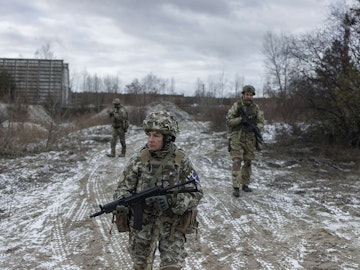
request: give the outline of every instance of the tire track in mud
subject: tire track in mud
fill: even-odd
[[[320,188],[318,186],[313,192],[306,190],[302,173],[304,169],[300,170],[300,174],[286,167],[269,167],[265,161],[268,156],[267,152],[258,153],[254,163],[254,167],[251,185],[255,190],[250,194],[242,192],[240,198],[232,198],[231,171],[231,164],[229,155],[225,148],[205,134],[201,133],[196,138],[203,143],[197,143],[189,137],[182,140],[183,149],[190,154],[193,162],[198,171],[205,195],[199,207],[199,215],[201,242],[205,245],[198,259],[201,263],[203,269],[303,269],[326,268],[326,262],[319,259],[315,256],[326,258],[330,266],[338,265],[342,269],[356,269],[360,265],[354,262],[359,256],[353,254],[359,241],[344,241],[358,231],[351,223],[358,224],[354,207],[355,203],[345,208],[351,210],[349,215],[330,200],[329,204],[326,197],[316,198]],[[345,252],[334,252],[339,248],[332,245],[327,239],[333,239],[343,246],[340,250],[346,250],[351,252],[355,259],[349,259]],[[336,257],[328,255],[333,254],[347,262],[341,266],[337,264]],[[221,148],[213,149],[204,146],[204,141],[210,145],[217,145]],[[350,224],[342,225],[341,220],[346,222],[349,218]],[[343,217],[338,220],[330,214]],[[313,187],[313,180],[308,180]],[[335,225],[336,229],[331,227]]]
[[[359,240],[359,212],[358,203],[360,197],[347,186],[346,192],[336,189],[331,192],[331,186],[322,188],[320,184],[289,168],[273,167],[266,163],[267,156],[260,154],[255,160],[251,185],[255,190],[251,193],[241,192],[240,198],[233,198],[232,193],[230,157],[223,143],[225,139],[198,131],[184,133],[177,144],[188,153],[198,172],[204,192],[204,197],[200,204],[198,217],[200,224],[197,240],[194,235],[188,235],[186,247],[188,254],[184,270],[255,269],[358,269],[360,259],[358,254]],[[118,177],[129,157],[143,146],[146,139],[143,133],[134,134],[127,140],[128,148],[127,157],[111,159],[105,156],[109,149],[108,145],[97,145],[98,149],[92,149],[72,180],[77,184],[72,186],[66,180],[56,181],[43,189],[32,189],[27,198],[33,206],[28,210],[20,201],[12,218],[19,221],[19,227],[12,231],[4,229],[14,241],[10,243],[6,242],[7,248],[4,258],[10,267],[19,265],[28,269],[104,269],[131,269],[131,260],[127,250],[128,240],[128,233],[118,233],[115,228],[110,236],[111,215],[103,215],[90,220],[89,215],[99,210],[98,205],[111,201]],[[156,252],[155,269],[159,266],[159,253]],[[23,242],[30,243],[29,247],[24,247]],[[25,216],[24,220],[17,216]]]
[[[86,184],[86,189],[91,205],[94,205],[92,212],[100,210],[98,205],[112,201],[112,195],[117,183],[117,180],[127,161],[136,150],[142,146],[144,142],[143,139],[144,135],[140,135],[134,136],[127,140],[128,149],[126,158],[109,158],[105,156],[108,149],[102,151],[96,155],[91,163],[91,169]],[[91,220],[91,226],[97,232],[94,238],[95,243],[100,249],[98,254],[94,254],[94,256],[101,259],[103,269],[130,269],[132,264],[131,259],[127,250],[128,240],[128,233],[118,233],[115,226],[111,222],[111,214],[105,214],[100,216],[96,217]],[[112,228],[112,234],[108,233]],[[111,185],[109,185],[109,180],[111,181]]]
[[[93,234],[91,225],[89,222],[89,205],[88,198],[84,198],[85,193],[90,189],[82,187],[87,184],[92,178],[87,176],[97,170],[99,165],[101,165],[99,152],[94,151],[90,156],[86,166],[75,179],[78,183],[78,186],[76,190],[72,192],[68,192],[64,191],[67,197],[65,198],[60,196],[62,201],[54,205],[50,209],[50,217],[52,225],[51,234],[51,244],[53,264],[63,269],[82,269],[83,265],[88,263],[82,261],[77,258],[77,254],[86,254],[88,249],[91,248],[91,241],[89,242],[88,236]],[[66,180],[63,184],[64,188],[59,188],[58,191],[66,190]],[[74,183],[68,183],[69,186]],[[77,264],[79,268],[75,268]],[[90,173],[88,168],[90,168]]]
[[[236,209],[227,207],[228,199],[232,200],[231,195],[232,190],[231,183],[231,175],[225,164],[230,164],[227,156],[220,152],[218,157],[214,161],[211,157],[214,155],[210,153],[204,153],[204,149],[209,149],[203,146],[197,145],[192,158],[195,167],[199,170],[199,174],[202,186],[204,190],[204,197],[199,207],[199,218],[201,235],[205,239],[208,246],[202,254],[204,257],[201,269],[239,269],[244,266],[240,257],[241,251],[241,247],[239,246],[243,220],[234,218],[236,216]],[[209,136],[205,136],[202,140],[211,144]],[[207,169],[212,167],[220,168],[216,171]]]
[[[94,225],[96,230],[100,237],[94,240],[102,243],[100,253],[96,255],[102,258],[106,270],[112,267],[121,269],[121,266],[130,260],[129,256],[123,252],[123,247],[118,242],[114,241],[113,235],[110,235],[109,231],[112,225],[110,221],[112,215],[105,214],[91,219],[91,224]],[[92,201],[96,202],[96,207],[94,211],[100,211],[98,205],[106,203],[112,200],[110,193],[105,190],[104,181],[104,175],[110,164],[114,164],[117,158],[113,159],[106,157],[106,150],[104,150],[95,157],[90,175],[86,184],[86,189]],[[113,234],[116,234],[115,227]],[[115,181],[115,178],[111,179]]]
[[[75,255],[81,253],[84,251],[83,243],[86,236],[87,229],[84,222],[86,211],[86,199],[78,197],[79,189],[78,189],[73,192],[67,192],[69,196],[67,197],[56,206],[52,207],[50,216],[53,222],[51,233],[51,246],[53,254],[53,259],[58,266],[64,269],[78,269],[70,259]],[[80,180],[85,176],[79,176]]]
[[[253,178],[261,181],[252,181],[252,186],[257,186],[252,193],[241,193],[241,208],[243,211],[242,215],[245,215],[247,219],[246,226],[247,237],[241,243],[249,252],[249,256],[244,256],[243,261],[244,259],[247,265],[256,265],[256,267],[263,269],[277,269],[282,268],[293,269],[298,267],[297,263],[299,252],[304,246],[301,244],[289,244],[289,227],[294,233],[294,221],[299,217],[298,215],[301,211],[300,202],[298,205],[294,204],[293,197],[289,197],[286,193],[278,193],[278,191],[270,189],[266,185],[266,180],[270,181],[272,180],[267,178],[268,173],[261,171],[265,176],[259,176],[258,168],[254,167]],[[279,256],[283,259],[280,261],[277,259]]]
[[[208,180],[203,186],[205,192],[205,196],[200,207],[200,213],[201,224],[205,226],[207,242],[211,243],[209,253],[209,255],[219,268],[234,269],[242,269],[247,265],[251,265],[265,269],[277,269],[278,266],[272,262],[260,258],[263,252],[272,251],[273,247],[271,245],[276,239],[264,245],[263,237],[258,243],[256,235],[273,236],[278,231],[285,226],[287,226],[291,217],[287,217],[287,212],[283,209],[282,202],[286,200],[286,196],[274,197],[274,203],[269,203],[268,197],[266,193],[256,195],[257,189],[251,194],[241,193],[241,198],[235,198],[231,196],[232,190],[230,171],[231,167],[226,168],[225,163],[231,164],[225,160],[230,158],[222,153],[219,159],[213,161],[208,158],[196,157],[195,160],[197,167],[206,168],[216,163],[218,168],[220,163],[223,168],[215,173],[212,170],[211,175],[203,175],[204,178]],[[289,256],[284,252],[284,258]],[[212,208],[212,212],[207,210]],[[264,195],[265,199],[261,199]]]

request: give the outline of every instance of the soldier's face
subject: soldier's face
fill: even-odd
[[[156,131],[151,131],[146,135],[148,136],[147,145],[149,150],[152,151],[157,151],[161,149],[162,149],[163,145],[163,136],[160,132]]]
[[[253,94],[250,92],[244,92],[243,95],[243,100],[245,101],[249,101],[253,100]]]

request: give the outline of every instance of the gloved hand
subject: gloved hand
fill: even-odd
[[[177,193],[176,202],[172,205],[171,209],[173,213],[178,215],[182,215],[188,210],[189,204],[190,203],[189,198],[184,194],[186,193],[179,193],[178,195]]]
[[[243,117],[242,116],[241,123],[242,124],[246,126],[250,125],[249,124],[247,119]]]
[[[173,196],[171,195],[163,195],[159,196],[156,196],[148,198],[145,200],[147,205],[155,207],[157,210],[162,211],[166,211],[173,203]]]
[[[126,215],[129,213],[129,208],[125,206],[121,205],[119,205],[115,208],[117,209],[113,212],[116,212],[113,214]]]

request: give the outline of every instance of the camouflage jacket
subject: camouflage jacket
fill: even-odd
[[[242,122],[243,118],[241,111],[241,108],[243,108],[247,114],[250,119],[254,121],[259,129],[262,130],[264,126],[264,117],[263,112],[262,112],[257,104],[253,102],[248,105],[244,104],[242,100],[243,99],[240,99],[232,105],[232,106],[227,113],[226,118],[226,123],[230,134],[236,132],[241,132],[245,127]]]
[[[178,193],[170,205],[169,211],[160,212],[149,204],[145,208],[154,215],[163,215],[172,216],[175,214],[181,215],[186,211],[190,210],[196,207],[203,195],[198,176],[191,162],[182,150],[178,149],[176,145],[171,143],[170,147],[174,148],[173,154],[157,178],[153,180],[153,176],[156,175],[157,171],[166,155],[170,150],[163,151],[159,151],[152,153],[148,150],[146,146],[138,153],[131,157],[123,172],[120,177],[117,188],[113,196],[114,199],[125,197],[138,192],[155,185],[167,187],[167,186],[185,182],[192,179],[196,180],[195,184],[191,183],[183,187],[186,189],[192,189],[197,188],[200,192],[184,193]]]
[[[118,108],[113,109],[115,110],[109,111],[109,114],[113,129],[114,128],[123,128],[127,130],[128,126],[128,114],[124,106],[123,107],[122,105]]]

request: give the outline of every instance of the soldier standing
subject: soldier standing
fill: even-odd
[[[116,149],[116,145],[117,139],[119,136],[122,149],[121,153],[118,157],[124,157],[126,153],[126,149],[125,134],[126,133],[129,126],[128,121],[128,114],[124,106],[120,103],[120,99],[116,97],[113,101],[114,109],[110,111],[109,110],[109,115],[112,125],[113,130],[111,142],[111,153],[106,155],[110,157],[115,157]]]
[[[174,142],[179,131],[178,124],[173,115],[167,112],[161,111],[148,114],[143,123],[144,130],[148,137],[146,145],[130,159],[121,176],[113,197],[116,200],[156,185],[165,187],[189,181],[183,188],[187,190],[191,189],[196,192],[184,193],[178,192],[171,195],[165,195],[148,198],[142,206],[142,223],[140,229],[134,229],[134,213],[125,206],[118,206],[115,213],[119,232],[129,230],[129,252],[133,261],[133,270],[152,270],[156,248],[160,253],[160,270],[181,270],[186,257],[185,246],[187,229],[194,221],[194,214],[197,206],[203,195],[197,174],[191,162],[184,152],[176,146]],[[129,226],[122,220],[129,217]]]
[[[261,141],[256,134],[254,128],[255,127],[258,131],[262,129],[264,125],[264,116],[258,105],[253,101],[253,97],[255,94],[255,88],[250,85],[243,86],[242,94],[242,98],[233,104],[226,116],[226,122],[229,132],[229,150],[232,161],[232,182],[234,191],[233,195],[238,198],[240,194],[239,189],[242,184],[242,190],[246,192],[250,192],[253,190],[249,187],[251,172],[252,174],[251,165],[252,161],[255,157],[254,150],[260,148]]]

